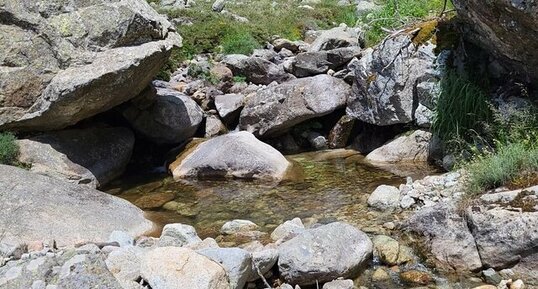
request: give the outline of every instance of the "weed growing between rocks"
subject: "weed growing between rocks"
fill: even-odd
[[[15,164],[19,151],[19,149],[16,143],[16,138],[12,133],[6,132],[0,132],[0,164],[11,165]]]

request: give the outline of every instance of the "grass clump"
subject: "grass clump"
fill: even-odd
[[[222,51],[227,54],[243,54],[247,55],[252,53],[254,49],[258,49],[261,45],[248,31],[242,30],[234,33],[229,33],[222,38],[221,41]]]
[[[482,87],[469,80],[467,76],[458,74],[455,70],[447,70],[441,80],[441,91],[437,101],[432,128],[433,132],[445,143],[446,149],[450,152],[460,152],[468,148],[468,144],[475,146],[481,144],[487,143],[487,139],[491,138],[488,128],[488,123],[490,123],[493,115],[488,96]]]
[[[0,164],[11,165],[15,164],[19,153],[19,149],[16,140],[15,136],[11,133],[7,132],[0,132]]]
[[[382,5],[379,10],[363,15],[360,20],[366,31],[365,38],[368,46],[372,46],[380,42],[387,34],[383,29],[395,30],[418,21],[438,16],[444,9],[449,9],[453,7],[450,0],[446,1],[447,7],[445,7],[445,0],[383,0],[380,4]]]

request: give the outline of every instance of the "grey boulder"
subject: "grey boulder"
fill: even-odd
[[[110,109],[138,95],[150,82],[167,60],[172,48],[181,45],[181,39],[170,23],[144,0],[87,0],[67,2],[48,1],[41,2],[6,0],[0,8],[3,20],[0,38],[10,40],[9,45],[0,45],[0,80],[2,84],[0,88],[0,128],[14,130],[48,130],[65,128],[87,118]]]
[[[176,223],[174,224],[168,224],[164,226],[163,231],[160,237],[158,242],[158,246],[162,247],[171,246],[175,246],[179,247],[196,244],[202,242],[202,241],[198,236],[194,227],[184,224]]]
[[[290,164],[282,154],[270,146],[260,141],[250,133],[242,131],[240,132],[231,133],[208,140],[187,151],[182,153],[174,163],[169,167],[175,178],[209,178],[228,177],[254,179],[282,180]]]
[[[122,114],[129,122],[135,130],[143,136],[156,143],[180,143],[190,138],[195,134],[203,119],[203,113],[201,108],[189,97],[173,89],[158,87],[154,89],[151,85],[139,96],[131,101],[122,108]]]
[[[415,119],[413,114],[419,103],[416,87],[418,83],[432,79],[436,80],[438,76],[435,65],[436,57],[434,52],[435,46],[429,42],[416,46],[408,35],[404,34],[389,39],[373,49],[366,50],[358,63],[354,65],[353,93],[348,102],[347,114],[367,123],[382,126],[411,122]]]
[[[432,134],[426,131],[417,130],[408,135],[402,135],[369,153],[366,158],[366,160],[376,163],[386,163],[409,162],[424,162],[428,160],[433,149],[431,144]]]
[[[457,213],[456,205],[452,204],[440,204],[432,207],[426,207],[417,212],[404,223],[405,229],[418,234],[424,238],[427,247],[432,254],[437,267],[447,270],[463,271],[473,271],[482,267],[482,263],[475,240],[468,227],[465,219]]]
[[[207,257],[222,266],[227,273],[231,287],[231,289],[243,289],[250,276],[252,275],[251,269],[252,257],[248,251],[238,248],[209,248],[196,251],[200,254]]]
[[[288,241],[281,244],[279,248],[279,257],[278,264],[279,270],[283,278],[289,283],[301,285],[308,285],[326,282],[342,277],[355,277],[359,272],[362,266],[366,264],[372,256],[373,248],[373,244],[365,233],[346,223],[337,222],[307,230]]]
[[[284,68],[273,63],[265,59],[258,57],[250,57],[243,55],[226,55],[222,61],[233,72],[234,76],[244,76],[249,83],[260,84],[267,85],[275,81],[280,83],[290,79],[290,75],[284,71]]]
[[[339,48],[331,50],[300,53],[295,58],[292,65],[292,74],[298,77],[304,77],[327,73],[329,69],[336,70],[342,67],[355,57],[360,56],[361,52],[360,47],[348,47],[346,48]]]
[[[360,35],[360,31],[356,28],[352,28],[345,26],[340,26],[327,30],[321,31],[315,40],[311,44],[308,51],[316,51],[329,50],[337,48],[356,46],[362,46],[361,44],[365,42]]]
[[[225,123],[232,123],[238,120],[242,107],[243,109],[245,96],[240,94],[226,94],[224,95],[219,95],[215,97],[215,105],[218,112],[220,116]]]
[[[0,206],[0,222],[5,234],[2,243],[13,244],[41,240],[55,240],[58,246],[72,245],[81,242],[106,242],[111,233],[116,230],[123,230],[135,238],[153,229],[153,223],[145,219],[143,211],[124,200],[87,187],[74,184],[61,180],[37,174],[15,167],[0,165],[0,194],[3,200]]]
[[[367,202],[369,206],[381,210],[398,208],[400,204],[400,190],[393,186],[384,185],[380,185],[375,189],[369,197]]]
[[[18,161],[30,165],[30,171],[60,179],[68,180],[70,182],[96,188],[104,185],[122,174],[131,157],[135,139],[133,133],[127,128],[91,128],[89,129],[74,129],[48,133],[27,139],[17,140],[20,150]]]
[[[261,137],[276,136],[283,134],[292,127],[300,123],[310,119],[323,116],[331,113],[337,109],[344,107],[348,97],[351,92],[349,85],[342,80],[326,75],[320,75],[312,77],[304,78],[294,80],[274,86],[269,87],[247,97],[246,103],[241,113],[239,127]]]

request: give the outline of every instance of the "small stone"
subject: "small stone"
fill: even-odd
[[[127,232],[121,231],[113,231],[110,235],[108,241],[109,242],[116,242],[118,243],[120,247],[131,246],[135,245],[134,244],[134,239]]]
[[[509,288],[512,289],[524,289],[525,287],[524,282],[520,279],[517,280],[511,283]]]
[[[271,234],[271,238],[273,241],[277,241],[283,239],[288,239],[292,237],[305,230],[305,228],[300,218],[295,218],[293,219],[285,222],[277,227]]]
[[[158,246],[161,247],[175,246],[180,247],[190,244],[198,243],[202,241],[198,236],[194,227],[187,225],[177,223],[175,224],[168,224],[163,228],[163,232],[159,239]]]
[[[484,270],[483,269],[482,274],[486,283],[490,284],[495,285],[499,284],[502,280],[502,277],[492,268],[488,268],[490,269]]]
[[[372,275],[372,282],[382,282],[386,281],[390,279],[390,275],[382,268],[377,268]]]
[[[399,207],[400,199],[400,193],[399,189],[393,186],[381,185],[376,188],[372,193],[368,199],[368,205],[371,207],[382,210]]]
[[[221,233],[225,235],[229,235],[236,234],[240,232],[254,231],[254,230],[258,229],[258,225],[248,220],[235,220],[227,222],[222,226],[221,231]]]
[[[400,273],[400,277],[403,282],[408,284],[415,285],[428,285],[431,281],[431,277],[429,273],[421,271],[415,270],[412,270]]]

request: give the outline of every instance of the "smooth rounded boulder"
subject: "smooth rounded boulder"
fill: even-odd
[[[331,281],[340,278],[355,277],[359,272],[362,266],[366,264],[371,258],[373,251],[373,244],[366,234],[358,229],[348,224],[340,222],[336,222],[312,229],[306,230],[297,236],[286,242],[280,245],[279,250],[278,268],[282,276],[288,283],[301,285],[309,285]]]
[[[114,107],[138,95],[150,82],[166,62],[172,49],[181,45],[181,38],[165,17],[159,14],[144,0],[91,0],[69,1],[29,1],[7,0],[0,5],[2,20],[0,27],[0,39],[9,39],[9,45],[0,45],[0,100],[0,129],[35,131],[61,129]]]
[[[122,114],[139,134],[156,143],[172,144],[176,143],[180,143],[192,137],[196,132],[204,118],[202,109],[189,97],[177,91],[167,87],[156,87],[150,86],[139,96],[128,103],[122,110]]]
[[[58,246],[65,246],[83,242],[106,242],[113,231],[119,230],[124,231],[133,237],[137,237],[153,230],[153,223],[144,218],[144,212],[127,201],[84,186],[73,184],[69,182],[30,172],[20,168],[10,166],[0,165],[0,197],[2,201],[0,205],[0,226],[3,230],[2,243],[14,245],[25,242],[55,240]]]
[[[242,131],[224,135],[208,140],[186,150],[168,167],[175,178],[218,178],[227,177],[253,179],[282,180],[291,164],[282,154],[272,147],[260,141],[249,132]]]
[[[245,130],[251,132],[256,136],[265,137],[276,136],[285,134],[287,130],[298,124],[310,119],[320,117],[331,113],[340,108],[344,107],[351,92],[349,85],[342,80],[326,75],[319,75],[312,77],[302,78],[286,82],[279,85],[270,86],[252,95],[248,96],[244,107],[241,113],[239,126],[241,130]]]

